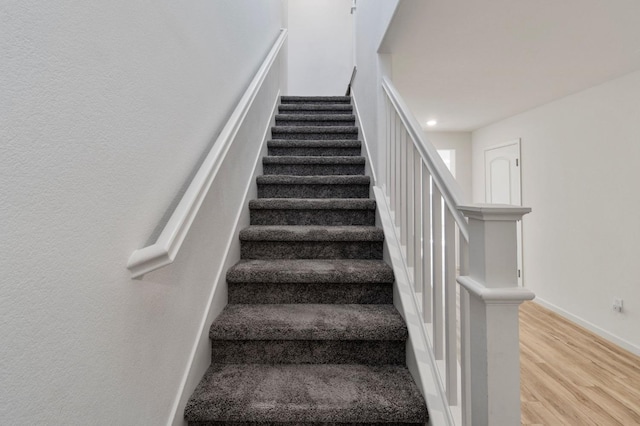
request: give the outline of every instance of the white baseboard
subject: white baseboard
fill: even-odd
[[[354,93],[352,88],[352,97],[354,109],[354,113],[356,118],[358,128],[362,138],[362,142],[363,146],[367,159],[366,168],[370,171],[372,182],[371,188],[377,185],[377,175],[375,169],[375,165],[372,160],[370,152],[369,145],[364,129],[362,125],[355,92]]]
[[[245,187],[241,207],[233,220],[234,228],[225,245],[225,255],[217,272],[215,280],[208,298],[206,308],[199,326],[199,332],[192,348],[168,421],[167,426],[182,426],[186,425],[183,415],[184,408],[192,392],[206,370],[202,371],[200,359],[205,359],[210,363],[211,358],[205,354],[209,349],[209,335],[208,331],[212,321],[214,297],[219,287],[221,280],[225,279],[226,270],[237,260],[229,258],[234,243],[239,245],[240,224],[243,215],[248,215],[245,209],[248,204],[252,186],[255,185],[256,176],[262,173],[262,165],[260,161],[264,155],[271,128],[275,121],[275,117],[281,94],[278,90],[271,113],[270,120],[265,128],[261,144],[253,165],[253,174]]]
[[[632,343],[625,340],[607,331],[588,321],[565,310],[537,296],[533,301],[550,310],[581,326],[607,340],[640,357],[640,348]]]
[[[385,247],[389,255],[389,262],[393,268],[395,277],[394,292],[394,304],[405,321],[409,332],[409,339],[407,343],[407,366],[417,385],[421,391],[429,408],[429,426],[452,426],[458,424],[453,418],[458,418],[448,405],[445,395],[443,381],[440,375],[436,360],[433,355],[433,350],[430,339],[421,318],[409,277],[409,272],[403,257],[400,244],[385,196],[380,187],[374,187],[374,192],[381,224],[385,234]]]
[[[460,418],[457,412],[447,405],[442,380],[439,375],[438,367],[433,356],[432,348],[427,331],[418,312],[414,294],[410,283],[407,266],[402,257],[402,253],[386,198],[381,190],[377,185],[375,166],[370,155],[369,144],[361,124],[356,98],[356,94],[352,92],[354,111],[362,139],[362,147],[367,158],[368,167],[366,171],[371,173],[372,182],[371,189],[372,195],[377,204],[376,225],[383,228],[385,235],[384,247],[385,253],[385,260],[392,266],[395,275],[394,294],[394,304],[405,321],[409,332],[409,338],[407,344],[407,367],[423,395],[429,408],[429,421],[428,426],[454,426]]]

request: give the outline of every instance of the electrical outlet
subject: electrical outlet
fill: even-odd
[[[623,299],[619,298],[614,298],[612,307],[614,311],[621,313],[623,310]]]

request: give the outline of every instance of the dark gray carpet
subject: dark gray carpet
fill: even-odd
[[[229,303],[211,326],[212,364],[188,402],[184,415],[190,426],[310,426],[419,425],[428,421],[428,412],[423,398],[405,366],[408,331],[402,318],[393,306],[393,270],[382,261],[384,234],[375,224],[375,201],[369,199],[370,179],[364,175],[365,163],[349,97],[288,97],[283,97],[263,164],[264,175],[257,178],[258,198],[249,203],[251,225],[240,232],[241,260],[227,272]]]
[[[349,422],[358,423],[377,423],[388,422],[421,424],[428,418],[422,397],[405,367],[398,366],[332,365],[282,365],[238,364],[224,365],[212,364],[187,406],[184,417],[188,420],[214,419],[222,421],[263,422],[323,422],[332,424]]]

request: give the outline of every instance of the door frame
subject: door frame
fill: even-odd
[[[487,203],[487,171],[486,167],[487,163],[487,152],[495,149],[504,148],[509,146],[516,145],[518,153],[517,156],[517,165],[516,165],[519,176],[519,181],[517,186],[519,198],[519,206],[522,206],[522,155],[521,138],[516,138],[511,140],[483,148],[484,189],[484,199]],[[522,219],[516,222],[517,240],[517,254],[518,274],[517,278],[519,286],[523,286],[525,273],[524,269],[523,246],[523,226]]]

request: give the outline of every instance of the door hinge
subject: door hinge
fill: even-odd
[[[516,165],[518,168],[519,164],[519,159],[516,158]]]
[[[518,278],[521,278],[521,271],[519,268],[517,274],[518,272]]]

